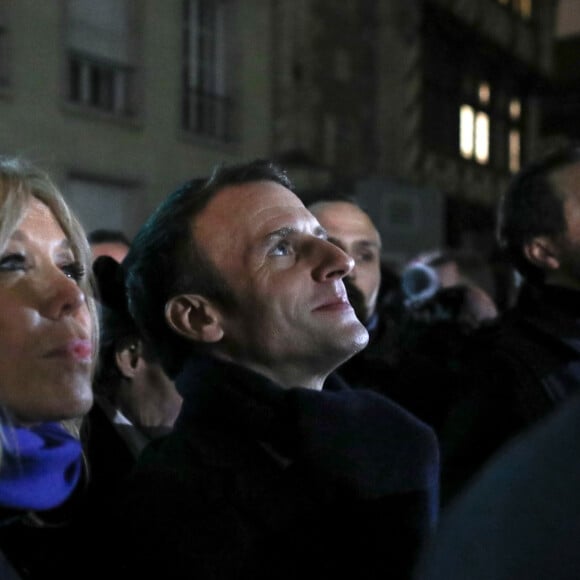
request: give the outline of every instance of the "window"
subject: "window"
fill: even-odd
[[[471,158],[473,155],[475,147],[474,131],[475,123],[475,112],[472,106],[466,105],[462,105],[460,111],[460,151],[462,156],[466,158]]]
[[[480,108],[487,108],[490,103],[491,93],[490,84],[483,82],[478,85],[478,108],[467,104],[462,104],[460,108],[460,119],[459,123],[460,137],[460,154],[467,159],[473,159],[481,164],[487,164],[489,160],[490,128],[490,117],[487,110],[477,110]]]
[[[139,205],[135,203],[137,193],[135,185],[120,184],[99,179],[71,176],[66,185],[64,192],[68,203],[80,220],[87,232],[100,228],[115,229],[121,230],[130,235],[137,230],[143,217],[136,208]]]
[[[512,98],[509,104],[509,112],[510,128],[508,138],[508,163],[510,172],[515,173],[520,170],[521,162],[521,134],[519,124],[520,126],[521,114],[521,101],[516,98]]]
[[[532,0],[497,0],[500,4],[510,8],[516,13],[524,19],[528,20],[531,19],[533,6]]]
[[[531,18],[532,16],[532,0],[519,0],[519,11],[522,16],[527,19]]]
[[[128,0],[68,0],[67,7],[68,89],[69,102],[127,117],[135,112],[132,98],[134,79],[134,69],[132,65],[131,43],[130,8]]]
[[[185,129],[195,133],[228,141],[232,136],[233,103],[230,95],[227,44],[228,33],[228,8],[231,3],[226,0],[186,0],[184,4],[184,76],[183,121]]]

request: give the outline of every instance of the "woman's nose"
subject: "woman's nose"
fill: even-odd
[[[46,294],[44,302],[45,306],[45,314],[49,319],[57,320],[67,315],[72,315],[81,308],[85,301],[85,297],[84,293],[75,280],[69,277],[59,269],[50,279],[49,283],[45,286],[46,290]]]

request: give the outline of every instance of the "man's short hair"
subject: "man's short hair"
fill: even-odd
[[[230,287],[192,235],[192,223],[217,193],[227,187],[262,181],[273,181],[293,191],[293,186],[285,172],[268,160],[258,160],[245,164],[217,167],[210,178],[191,180],[167,197],[142,227],[134,239],[131,249],[123,264],[125,271],[130,311],[143,334],[157,352],[166,374],[173,379],[179,372],[192,350],[205,348],[180,336],[171,329],[165,320],[165,306],[172,297],[185,293],[196,293],[214,301],[225,309],[232,309],[235,305],[235,299]]]
[[[524,253],[524,245],[537,236],[546,236],[555,237],[564,233],[567,227],[564,212],[562,195],[556,189],[550,178],[556,171],[580,161],[580,145],[571,145],[554,152],[523,168],[513,179],[499,204],[497,230],[498,243],[513,265],[527,281],[538,283],[544,280],[544,271],[528,261]]]
[[[127,236],[122,231],[118,230],[100,228],[92,231],[86,236],[90,245],[106,243],[118,243],[123,244],[129,247],[131,243]]]
[[[307,200],[305,204],[307,208],[329,203],[346,203],[354,206],[358,208],[363,212],[368,213],[366,208],[363,207],[355,195],[350,193],[337,193],[333,191],[332,191],[318,193],[317,195],[311,195]]]

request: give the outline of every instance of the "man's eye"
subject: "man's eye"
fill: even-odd
[[[61,269],[66,276],[78,282],[84,277],[85,273],[85,269],[80,262],[73,262],[61,266]]]
[[[292,247],[290,243],[286,241],[282,241],[277,244],[270,250],[269,255],[274,256],[287,256],[293,253]]]
[[[371,262],[375,260],[375,255],[372,253],[368,252],[366,253],[362,253],[357,256],[356,255],[355,261],[358,262]]]
[[[16,271],[26,269],[26,259],[23,254],[13,253],[9,253],[0,257],[0,271]]]

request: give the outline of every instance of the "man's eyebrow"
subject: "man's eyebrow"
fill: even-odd
[[[358,247],[365,247],[365,248],[369,247],[376,248],[380,248],[381,244],[376,241],[370,240],[358,240],[360,241],[356,241],[354,245]]]
[[[290,227],[283,227],[268,233],[265,237],[265,241],[270,241],[278,239],[283,239],[296,232],[296,228]]]
[[[343,244],[341,240],[335,237],[330,236],[330,237],[327,238],[329,242],[333,243],[335,245],[343,250],[345,250],[346,249],[344,244]]]
[[[285,238],[300,231],[297,228],[289,226],[286,227],[282,227],[267,234],[265,238],[267,242],[268,241]],[[328,239],[328,235],[326,230],[322,226],[317,226],[314,230],[314,235],[321,238]]]

